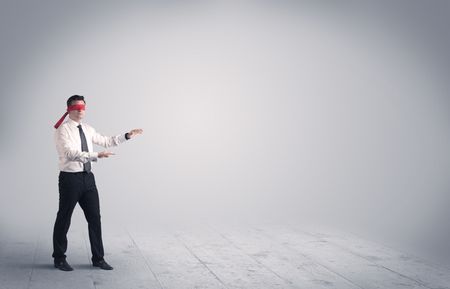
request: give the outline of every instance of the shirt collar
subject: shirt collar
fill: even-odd
[[[70,118],[68,118],[67,122],[71,125],[77,127],[79,126],[77,125],[82,125],[81,121],[80,123],[79,123],[75,121]]]

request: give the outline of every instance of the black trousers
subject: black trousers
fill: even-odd
[[[65,253],[67,249],[67,235],[70,225],[73,211],[77,203],[79,203],[84,212],[88,225],[89,237],[92,255],[92,261],[96,261],[103,260],[104,253],[101,230],[101,218],[100,213],[99,198],[94,176],[92,172],[80,172],[74,173],[64,172],[60,172],[59,177],[59,208],[54,226],[53,239],[53,248],[54,250],[52,255],[55,260],[61,260],[66,258]]]

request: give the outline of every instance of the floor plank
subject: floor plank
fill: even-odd
[[[315,237],[352,254],[394,272],[411,279],[421,284],[425,287],[430,288],[450,289],[450,272],[446,269],[440,268],[435,265],[430,264],[425,260],[409,253],[401,252],[374,242],[362,238],[349,233],[335,231],[331,234],[320,230],[310,231],[306,232],[299,228],[295,229]]]
[[[280,226],[269,229],[265,228],[259,230],[264,236],[273,239],[285,246],[308,256],[316,262],[336,273],[362,288],[372,289],[373,288],[388,288],[392,289],[409,288],[426,288],[423,284],[380,266],[340,248],[333,246],[326,242],[308,234],[304,234],[285,227]]]
[[[162,284],[163,288],[190,289],[194,288],[215,289],[226,288],[222,282],[209,270],[208,266],[200,260],[187,248],[169,232],[161,231],[155,231],[150,234],[144,234],[137,232],[130,233],[133,240],[140,250],[147,261],[151,265]]]
[[[31,275],[32,277],[34,259],[35,259],[36,250],[38,243],[38,239],[33,240],[22,241],[14,240],[2,241],[2,249],[0,252],[0,288],[5,289],[15,289],[28,288]]]
[[[257,289],[266,288],[301,288],[297,285],[292,283],[278,275],[239,250],[219,235],[205,230],[190,231],[179,232],[177,236],[200,260],[206,264],[215,275],[229,288],[253,288]]]
[[[328,288],[332,287],[346,289],[359,288],[358,286],[345,279],[310,259],[306,256],[298,252],[289,249],[266,238],[257,235],[254,230],[242,228],[234,228],[218,232],[220,235],[234,246],[250,257],[290,283],[303,288]]]

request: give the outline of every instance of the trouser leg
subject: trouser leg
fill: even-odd
[[[101,222],[99,199],[97,188],[96,188],[94,175],[91,173],[86,175],[86,191],[84,191],[79,201],[79,203],[84,212],[84,214],[88,223],[88,229],[92,255],[92,261],[96,261],[103,260],[104,255],[104,251],[102,239]]]
[[[79,179],[77,175],[66,173],[60,173],[59,178],[59,208],[54,226],[53,237],[53,248],[54,250],[52,256],[56,259],[65,259],[65,253],[67,249],[67,233],[70,226],[72,213],[78,201],[80,194],[80,188]]]

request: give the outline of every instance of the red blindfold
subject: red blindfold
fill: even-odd
[[[61,125],[65,118],[71,110],[72,111],[85,110],[85,104],[75,104],[77,105],[72,105],[68,106],[67,111],[54,126],[56,130],[60,125]]]
[[[69,111],[80,110],[85,110],[85,104],[78,104],[76,105],[72,105],[67,108],[68,113]]]

